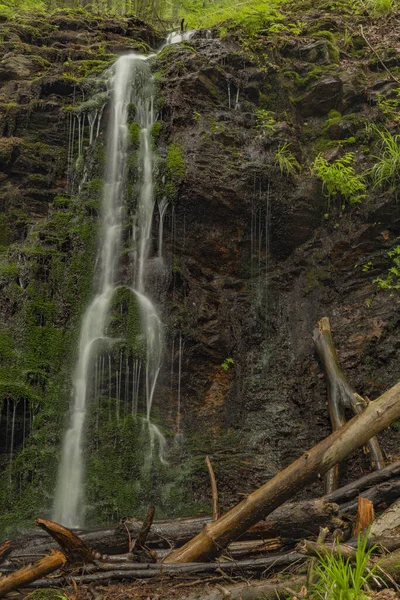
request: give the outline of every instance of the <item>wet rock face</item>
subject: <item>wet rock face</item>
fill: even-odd
[[[171,141],[181,146],[187,169],[174,209],[174,238],[166,237],[167,254],[180,266],[170,290],[172,326],[182,329],[185,345],[181,386],[184,436],[192,437],[194,429],[213,431],[216,468],[221,481],[223,501],[228,505],[237,499],[236,490],[249,491],[330,432],[325,383],[312,345],[312,331],[318,319],[327,315],[331,320],[335,341],[343,367],[360,394],[373,398],[397,381],[394,361],[397,332],[396,300],[376,291],[373,281],[387,266],[387,251],[398,235],[398,217],[379,217],[394,201],[373,196],[371,210],[329,207],[318,180],[310,175],[308,166],[321,148],[331,161],[343,154],[338,141],[354,137],[355,149],[366,166],[361,147],[364,127],[376,112],[365,100],[376,83],[356,64],[336,66],[324,39],[283,45],[281,52],[258,57],[257,65],[231,40],[193,40],[176,48],[167,58],[161,55],[156,68],[162,73],[161,85],[163,126],[159,147],[162,155]],[[226,483],[218,453],[225,432],[240,432],[241,441],[236,452],[237,485]],[[287,142],[304,168],[296,177],[280,172],[275,152]],[[369,464],[361,452],[343,467],[343,478],[358,475]],[[395,428],[381,436],[389,459],[397,456]],[[270,131],[262,130],[260,110],[273,112],[275,123]],[[327,117],[332,109],[345,111],[337,118]],[[219,382],[223,373],[230,373],[229,385]],[[293,72],[302,74],[297,84]],[[319,483],[313,491],[322,492]]]
[[[342,366],[360,394],[373,398],[398,380],[398,300],[377,290],[373,281],[388,270],[387,252],[399,236],[399,214],[392,196],[374,192],[366,205],[341,209],[339,203],[329,205],[318,180],[310,172],[310,164],[320,151],[331,162],[348,150],[355,151],[359,168],[371,167],[364,125],[381,116],[375,102],[382,88],[389,92],[392,84],[357,60],[341,64],[331,42],[306,31],[303,37],[264,39],[249,53],[233,34],[223,39],[205,39],[200,32],[187,42],[164,50],[154,62],[161,125],[156,144],[158,153],[156,194],[169,200],[164,227],[164,265],[156,258],[148,284],[162,309],[166,335],[165,364],[155,401],[158,418],[170,436],[170,466],[183,472],[181,481],[194,495],[192,510],[202,510],[209,500],[207,475],[203,466],[203,455],[210,454],[217,476],[223,509],[233,504],[330,432],[325,383],[312,346],[312,330],[319,318],[329,316]],[[6,224],[0,232],[0,242],[6,249],[15,240],[23,244],[31,227],[49,223],[58,209],[52,202],[66,187],[71,105],[91,96],[97,75],[106,68],[118,53],[158,46],[158,35],[136,20],[95,23],[59,15],[48,24],[1,24],[5,33],[0,60],[0,90],[2,106],[0,118],[0,214]],[[85,297],[76,284],[82,273],[91,278],[90,252],[68,280],[62,274],[76,247],[89,247],[88,227],[75,230],[77,214],[70,212],[69,198],[58,198],[66,215],[48,230],[38,227],[34,275],[53,303],[49,306],[36,296],[33,322],[42,335],[51,318],[57,331],[69,331],[75,297]],[[2,324],[7,328],[22,316],[20,294],[27,296],[29,261],[22,251],[23,272],[1,271],[1,288],[14,291],[0,305]],[[38,393],[46,388],[48,375],[56,368],[48,358],[30,376]],[[98,221],[99,180],[82,211],[91,228]],[[360,474],[369,464],[360,451],[343,469],[343,479]],[[56,405],[41,421],[49,448],[57,449],[59,441],[51,425]],[[396,429],[381,436],[388,458],[396,458]],[[129,252],[121,260],[121,277],[128,285],[130,274]],[[300,163],[302,170],[287,168],[290,155]],[[336,31],[338,25],[326,19],[323,29]],[[17,419],[24,420],[24,406],[18,405]],[[122,516],[112,504],[110,519]],[[108,114],[105,109],[101,131],[105,129]],[[316,483],[312,492],[321,494],[321,484]],[[58,280],[49,266],[56,262]],[[77,344],[73,335],[62,343]],[[178,512],[172,497],[171,514]],[[89,158],[94,164],[101,155]]]
[[[96,77],[114,61],[116,52],[142,49],[145,53],[150,46],[158,45],[160,37],[137,19],[128,19],[123,23],[108,19],[92,22],[61,13],[48,18],[39,17],[35,20],[21,18],[0,23],[1,42],[0,47],[0,154],[1,158],[0,209],[12,218],[15,211],[19,212],[18,222],[25,220],[27,224],[39,216],[46,216],[49,202],[66,188],[68,140],[70,120],[69,108],[91,94],[97,86]],[[13,225],[14,239],[20,239],[20,229],[15,230]]]

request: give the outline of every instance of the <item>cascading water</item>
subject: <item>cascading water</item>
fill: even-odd
[[[150,69],[143,56],[136,55],[122,56],[116,63],[113,84],[111,115],[108,136],[105,181],[103,196],[101,244],[99,251],[99,276],[98,291],[84,315],[80,336],[79,353],[74,379],[72,412],[70,424],[64,439],[54,509],[54,519],[68,526],[77,526],[83,520],[84,488],[83,434],[88,405],[88,392],[97,340],[105,340],[109,307],[117,285],[117,270],[120,253],[126,186],[127,158],[129,140],[128,121],[128,109],[131,102],[137,105],[137,120],[141,128],[139,152],[142,166],[142,180],[137,212],[137,222],[134,232],[136,242],[134,286],[132,290],[138,298],[147,345],[146,368],[146,420],[150,433],[151,445],[158,439],[161,455],[165,444],[162,434],[150,420],[151,409],[162,357],[162,324],[154,306],[145,293],[146,264],[149,256],[151,229],[154,206],[151,142],[150,138],[153,121],[153,87]]]

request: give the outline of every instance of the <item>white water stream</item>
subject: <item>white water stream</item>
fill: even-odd
[[[84,315],[80,334],[79,353],[74,379],[72,406],[70,424],[64,438],[53,515],[54,520],[70,527],[81,525],[84,517],[84,460],[83,453],[84,429],[88,406],[88,390],[91,379],[98,340],[105,339],[110,303],[118,284],[118,264],[121,248],[122,227],[124,218],[124,201],[126,193],[127,159],[129,146],[128,113],[129,104],[134,103],[136,107],[136,120],[140,127],[139,168],[140,178],[140,191],[137,206],[136,219],[133,229],[133,239],[135,246],[132,291],[136,296],[140,307],[142,326],[146,341],[146,358],[144,378],[146,409],[144,425],[148,427],[151,453],[157,443],[160,459],[164,460],[165,439],[159,429],[151,421],[151,410],[163,356],[163,333],[161,320],[154,305],[146,293],[146,273],[150,250],[154,206],[153,173],[153,156],[151,138],[151,129],[154,123],[154,87],[150,68],[144,56],[133,54],[118,58],[114,68],[110,121],[108,133],[105,181],[103,197],[102,222],[98,262],[99,278],[97,292]],[[134,366],[135,383],[132,390],[132,413],[137,411],[140,367],[136,362]],[[111,368],[109,364],[110,382],[111,378]]]

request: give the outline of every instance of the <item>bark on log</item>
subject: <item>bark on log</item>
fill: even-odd
[[[0,544],[0,564],[6,559],[8,555],[12,552],[13,548],[13,541],[11,540],[7,540]]]
[[[113,565],[87,566],[83,575],[74,576],[74,580],[79,584],[87,583],[115,581],[172,577],[216,573],[222,572],[230,575],[241,573],[272,571],[295,564],[299,564],[308,558],[304,554],[291,553],[244,561],[235,561],[212,563],[173,564],[169,565],[150,563],[146,564],[136,563],[132,565]],[[51,587],[63,585],[67,582],[65,577],[51,578]],[[37,587],[47,587],[46,580],[36,581]]]
[[[244,539],[266,539],[279,537],[298,540],[308,536],[318,535],[319,527],[325,525],[331,529],[344,528],[346,523],[338,516],[339,508],[337,504],[325,502],[324,497],[318,499],[287,504],[280,507],[265,521],[260,522],[253,527],[244,535]],[[199,533],[207,523],[211,522],[211,517],[201,517],[189,519],[177,519],[170,521],[154,522],[147,538],[147,545],[156,548],[160,546],[172,548],[172,543],[178,545],[186,542]],[[103,530],[86,533],[79,536],[86,546],[92,548],[102,554],[124,553],[128,551],[128,536],[125,527],[112,530]],[[14,554],[21,557],[25,554],[46,553],[55,546],[54,542],[43,540],[41,544],[24,547],[24,539],[16,539]],[[125,520],[125,524],[128,528],[132,538],[137,536],[140,530],[141,522],[134,520]]]
[[[339,505],[339,513],[355,514],[357,507],[357,498],[360,493],[371,500],[376,506],[384,502],[388,504],[400,497],[400,476],[400,461],[389,465],[380,471],[370,473],[322,498],[285,504],[277,509],[263,521],[249,530],[244,537],[255,539],[281,538],[298,540],[306,537],[318,535],[319,527],[326,524],[331,530],[345,527],[344,522],[339,518],[337,502]],[[148,546],[170,546],[167,540],[177,545],[184,543],[199,533],[207,523],[211,522],[211,517],[197,517],[154,522],[147,539]],[[133,556],[128,554],[128,537],[125,527],[108,530],[99,530],[83,533],[79,537],[86,545],[103,554],[124,553],[113,557],[116,561],[133,560]],[[43,531],[28,530],[13,542],[12,558],[44,554],[56,546]],[[132,537],[138,536],[142,522],[129,519],[126,523]]]
[[[400,500],[397,500],[381,515],[376,520],[372,525],[370,531],[370,537],[381,537],[400,536]]]
[[[321,556],[332,555],[337,556],[341,555],[345,558],[354,559],[356,555],[356,549],[352,546],[344,544],[332,544],[326,545],[310,540],[302,540],[296,547],[296,551],[302,554],[315,557]]]
[[[65,555],[60,550],[54,550],[50,555],[33,564],[23,568],[7,576],[0,579],[0,598],[4,597],[8,593],[21,587],[25,587],[36,580],[49,574],[55,571],[64,565],[66,561]]]
[[[384,468],[378,471],[373,472],[363,476],[355,481],[348,484],[324,496],[325,501],[341,504],[358,496],[363,491],[373,487],[381,483],[392,479],[396,477],[400,477],[400,461],[388,465]]]
[[[318,322],[313,334],[314,343],[322,363],[327,381],[328,393],[328,405],[333,431],[340,429],[345,423],[345,409],[351,409],[355,415],[362,412],[367,405],[366,401],[357,394],[341,368],[332,337],[329,319],[324,317]],[[384,459],[376,437],[371,437],[367,444],[371,457],[372,468],[376,470],[384,468]],[[337,464],[325,474],[325,493],[329,493],[338,487],[339,475],[339,465]]]
[[[254,492],[238,505],[216,521],[207,525],[205,530],[184,546],[176,550],[166,559],[166,563],[208,560],[214,557],[231,542],[237,539],[253,525],[264,518],[301,488],[320,474],[324,474],[333,466],[339,463],[353,451],[363,445],[374,435],[400,417],[400,383],[398,383],[379,398],[368,405],[366,409],[301,457],[263,486]]]
[[[64,553],[68,558],[71,563],[84,563],[91,562],[95,559],[100,557],[94,551],[90,550],[78,536],[70,530],[63,526],[57,523],[39,518],[34,522],[49,534],[61,547]]]
[[[225,600],[229,597],[229,600],[254,600],[258,598],[265,600],[278,600],[290,597],[294,597],[299,590],[304,586],[306,582],[304,577],[293,577],[285,581],[275,580],[270,580],[258,582],[234,584],[235,585],[223,585],[215,586],[207,592],[201,590],[192,593],[185,596],[185,600]]]
[[[229,600],[253,600],[257,598],[262,598],[265,600],[276,600],[286,598],[292,595],[297,591],[305,584],[305,577],[293,577],[284,581],[277,579],[270,579],[262,581],[248,582],[231,585],[221,585],[209,587],[206,591],[203,587],[189,594],[185,593],[185,600],[225,600],[229,596]],[[59,580],[41,580],[34,583],[30,588],[42,588],[60,586],[64,585],[69,582],[64,579],[55,585],[54,582]],[[93,576],[83,576],[80,578],[73,578],[79,583],[92,583]],[[104,584],[117,580],[110,578],[104,577],[105,578],[100,582]],[[90,580],[85,581],[90,577]]]
[[[387,506],[391,504],[400,497],[400,478],[395,479],[382,483],[370,489],[361,492],[361,495],[371,501],[375,508],[379,507],[383,504]],[[347,503],[340,505],[340,515],[351,514],[355,514],[358,507],[358,499],[355,499]]]

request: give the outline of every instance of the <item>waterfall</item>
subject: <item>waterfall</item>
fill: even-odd
[[[106,334],[109,310],[113,295],[118,286],[118,266],[121,248],[125,198],[127,185],[129,139],[128,118],[130,102],[136,106],[136,121],[140,128],[139,152],[139,191],[132,236],[135,247],[133,255],[133,273],[130,289],[137,299],[140,311],[141,325],[146,343],[146,356],[145,361],[134,360],[132,367],[131,413],[136,416],[138,410],[140,379],[144,380],[145,410],[144,425],[148,431],[150,443],[147,458],[157,449],[160,461],[164,462],[166,442],[162,432],[150,419],[155,391],[162,364],[164,342],[162,321],[154,304],[148,295],[146,287],[147,267],[151,251],[152,227],[155,204],[153,174],[154,161],[151,132],[155,121],[154,108],[155,91],[152,74],[146,57],[135,54],[119,57],[114,66],[110,123],[108,129],[105,180],[102,205],[102,227],[96,263],[99,273],[96,293],[84,315],[81,329],[77,364],[74,376],[70,423],[63,441],[53,515],[54,520],[68,527],[81,526],[84,516],[84,460],[83,456],[84,428],[88,408],[90,385],[93,375],[95,394],[100,392],[102,378],[99,374],[100,370],[108,381],[109,420],[111,421],[112,383],[112,366],[110,354],[102,358],[101,370],[96,357],[96,340],[110,340]],[[122,353],[116,372],[116,408],[118,420],[120,416],[122,372]],[[164,46],[190,39],[194,31],[172,33]],[[167,205],[161,202],[158,259],[162,259],[163,221]],[[83,151],[83,132],[85,121],[78,118],[78,148],[80,157]],[[96,117],[88,119],[91,141],[93,141]],[[69,164],[71,159],[74,135],[74,129],[70,133]],[[98,120],[97,135],[98,135],[102,110],[96,114]],[[127,366],[125,380],[129,382],[130,373]],[[123,398],[128,399],[127,389]]]
[[[109,307],[117,282],[117,270],[120,253],[127,165],[128,141],[128,104],[135,100],[135,92],[139,94],[138,103],[151,79],[150,70],[143,57],[135,54],[119,58],[115,64],[110,121],[108,133],[106,169],[102,208],[102,226],[98,259],[99,267],[98,290],[83,317],[81,329],[77,364],[74,376],[72,406],[70,424],[64,437],[54,507],[54,519],[68,526],[77,526],[83,519],[84,487],[83,434],[88,405],[88,391],[96,340],[104,339]],[[159,320],[156,311],[144,294],[145,263],[148,255],[151,224],[151,210],[152,183],[151,164],[146,163],[139,206],[140,240],[138,291],[142,306],[147,305],[143,310],[146,330],[152,334],[152,339],[148,341],[148,379],[150,388],[147,417],[149,424],[152,399],[161,362],[160,351],[156,352],[153,347],[158,344],[152,323]],[[143,104],[143,123],[151,127],[153,98],[151,94]],[[147,160],[149,152],[149,129],[143,129],[141,145],[147,146],[144,151]],[[149,362],[151,352],[157,357]],[[156,329],[161,332],[161,322]]]

